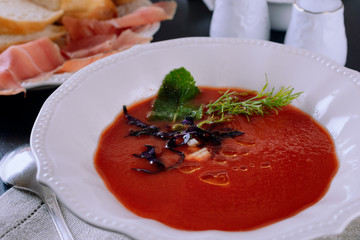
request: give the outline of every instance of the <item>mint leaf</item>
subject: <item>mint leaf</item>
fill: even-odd
[[[181,120],[189,116],[197,118],[201,115],[202,109],[198,107],[191,105],[188,101],[192,99],[201,91],[195,86],[195,82],[193,76],[184,67],[175,69],[166,75],[159,90],[157,98],[154,104],[153,109],[149,116],[149,120],[153,121],[158,120],[162,120],[173,121]]]

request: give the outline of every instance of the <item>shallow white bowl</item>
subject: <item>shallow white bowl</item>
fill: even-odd
[[[355,71],[345,68],[326,58],[307,51],[265,41],[238,39],[186,38],[142,45],[99,61],[79,71],[57,89],[47,100],[41,110],[31,133],[31,145],[39,169],[38,180],[53,189],[61,200],[71,211],[84,220],[98,227],[124,233],[137,239],[167,239],[171,240],[190,239],[235,239],[239,240],[256,239],[309,239],[318,236],[339,233],[356,216],[360,215],[360,108],[352,106],[360,101],[360,74]],[[198,85],[223,86],[232,86],[258,90],[264,85],[266,72],[271,86],[293,86],[295,90],[305,92],[293,104],[311,115],[329,130],[335,142],[340,163],[340,168],[334,179],[328,192],[322,200],[293,217],[254,231],[242,232],[203,231],[196,232],[180,231],[166,226],[156,221],[138,217],[124,208],[107,189],[95,170],[93,163],[93,158],[99,137],[104,128],[114,120],[124,104],[128,105],[147,96],[155,94],[164,76],[171,70],[183,66],[193,74]]]

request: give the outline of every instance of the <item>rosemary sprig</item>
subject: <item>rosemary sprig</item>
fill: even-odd
[[[275,94],[275,88],[272,88],[270,92],[265,92],[268,86],[268,82],[266,79],[266,83],[263,87],[262,90],[253,97],[243,101],[239,100],[239,95],[244,95],[235,91],[231,92],[229,88],[224,94],[215,101],[210,103],[206,107],[206,114],[210,116],[205,120],[199,123],[198,126],[200,127],[204,124],[210,124],[231,121],[233,115],[244,114],[250,121],[250,116],[256,115],[263,116],[270,111],[274,111],[278,114],[278,109],[289,104],[301,94],[301,92],[297,93],[293,93],[294,88],[286,87],[288,88],[283,87]]]

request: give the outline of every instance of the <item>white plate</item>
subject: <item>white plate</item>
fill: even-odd
[[[21,84],[25,89],[30,90],[39,90],[44,89],[55,86],[58,86],[65,82],[73,73],[65,73],[61,74],[53,74],[44,80],[43,81],[35,82],[26,82],[26,81]]]
[[[44,104],[36,121],[31,136],[31,146],[36,157],[39,170],[38,178],[40,182],[52,188],[67,207],[80,218],[98,227],[125,233],[137,239],[167,239],[172,240],[193,239],[306,239],[329,234],[340,233],[351,220],[360,214],[360,108],[353,105],[360,102],[360,73],[343,67],[328,59],[308,51],[265,41],[238,39],[186,38],[136,46],[129,50],[101,60],[79,71],[57,89]],[[147,96],[155,94],[164,76],[171,70],[183,66],[193,74],[198,85],[225,86],[235,86],[251,89],[260,89],[264,83],[264,76],[266,72],[270,84],[276,87],[292,85],[296,90],[304,92],[294,104],[311,115],[327,128],[334,139],[340,163],[340,168],[334,179],[328,192],[321,201],[293,217],[254,231],[240,232],[204,231],[190,232],[173,229],[155,221],[138,217],[124,208],[107,189],[95,170],[93,163],[93,157],[100,134],[114,119],[124,104],[128,105]]]

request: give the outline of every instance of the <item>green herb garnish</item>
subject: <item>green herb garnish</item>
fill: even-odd
[[[195,83],[193,76],[183,67],[171,71],[164,79],[160,88],[152,110],[149,115],[149,121],[159,120],[176,122],[174,121],[182,120],[186,117],[192,117],[195,119],[201,119],[203,115],[207,115],[207,118],[197,125],[200,127],[205,124],[211,124],[232,121],[234,115],[245,115],[250,121],[250,117],[256,115],[262,116],[274,110],[277,114],[280,108],[290,103],[302,93],[293,93],[294,88],[288,87],[282,87],[277,93],[274,88],[267,92],[268,83],[267,78],[265,84],[260,92],[255,92],[256,95],[246,100],[239,97],[248,93],[240,93],[228,90],[217,100],[205,106],[194,106],[190,101],[200,92]],[[207,110],[203,114],[203,109]]]
[[[210,116],[205,120],[199,123],[198,126],[200,127],[204,124],[209,124],[225,122],[232,120],[232,115],[236,115],[243,114],[249,119],[250,116],[257,115],[263,116],[270,111],[274,111],[278,114],[278,109],[291,103],[294,99],[298,97],[301,93],[293,93],[294,89],[289,87],[282,87],[276,94],[273,87],[270,92],[266,92],[266,88],[268,87],[268,82],[266,79],[266,83],[262,89],[260,93],[255,96],[243,101],[238,99],[239,93],[234,91],[230,93],[230,89],[226,91],[223,95],[214,102],[209,103],[206,107],[206,114]]]
[[[158,120],[165,120],[174,122],[185,118],[190,116],[198,119],[201,118],[202,110],[203,109],[199,109],[199,106],[194,106],[189,103],[189,100],[193,99],[199,92],[199,88],[195,86],[195,82],[193,77],[187,69],[183,68],[175,69],[168,74],[163,81],[158,93],[157,99],[155,101],[153,109],[149,116],[149,120],[153,121]]]

